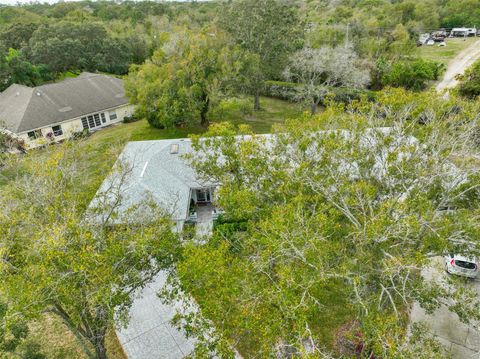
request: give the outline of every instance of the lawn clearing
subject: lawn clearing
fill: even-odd
[[[447,38],[446,41],[447,46],[441,47],[436,44],[432,46],[428,46],[424,45],[418,48],[418,52],[419,56],[425,59],[439,62],[446,65],[462,51],[473,43],[479,39],[475,37],[467,37],[466,39],[462,38]]]
[[[74,335],[69,331],[58,317],[50,315],[45,315],[42,319],[30,324],[31,338],[36,342],[40,344],[41,351],[45,354],[47,358],[64,359],[89,359],[81,349]],[[109,359],[127,359],[127,358],[118,340],[114,331],[110,330],[107,334],[106,344]]]

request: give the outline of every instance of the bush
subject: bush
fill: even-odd
[[[480,94],[480,61],[477,61],[466,71],[464,75],[460,77],[460,84],[458,89],[461,96],[471,99],[477,98]]]
[[[290,82],[272,81],[266,81],[266,85],[264,93],[267,96],[281,99],[294,102],[296,101],[296,89],[300,84]],[[367,96],[368,100],[371,101],[375,100],[375,92],[361,89],[356,89],[341,87],[336,88],[332,87],[328,89],[327,94],[332,95],[335,102],[347,104],[355,100],[360,100],[362,96]],[[323,98],[320,104],[324,104]]]
[[[128,115],[124,117],[122,122],[125,123],[130,123],[135,122],[139,120],[139,117],[137,116],[132,115]]]
[[[331,88],[328,92],[334,95],[333,100],[338,103],[348,104],[356,100],[360,100],[365,95],[368,101],[375,101],[376,97],[375,92],[367,90],[360,89],[344,88]]]
[[[240,239],[239,233],[247,230],[247,221],[231,221],[227,219],[222,215],[218,215],[220,216],[214,221],[214,230],[213,235],[209,243],[215,246],[219,244],[220,242],[225,241],[229,242],[229,246],[231,251],[235,253],[239,253],[241,249],[242,245]]]
[[[431,61],[420,59],[414,60],[398,61],[386,67],[381,78],[382,86],[403,87],[410,90],[418,91],[426,88],[428,81],[437,80],[443,71],[444,69],[444,65]]]
[[[210,114],[211,118],[216,119],[222,120],[234,117],[236,113],[242,117],[245,115],[251,115],[253,112],[253,108],[251,102],[251,100],[242,98],[229,98],[229,99],[222,100],[221,102],[210,110]]]
[[[266,96],[280,99],[294,102],[296,93],[297,93],[296,88],[300,85],[292,82],[276,81],[265,81],[265,87],[263,93]]]
[[[90,132],[86,129],[79,131],[77,131],[72,133],[72,139],[75,140],[76,140],[89,137],[90,136]]]

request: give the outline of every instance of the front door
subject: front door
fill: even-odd
[[[207,189],[197,189],[196,192],[197,202],[203,203],[207,202],[211,202],[210,193],[211,192]]]

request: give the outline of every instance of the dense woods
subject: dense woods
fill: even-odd
[[[478,0],[291,0],[234,0],[199,2],[88,1],[0,6],[0,91],[15,83],[34,86],[77,76],[81,71],[102,72],[123,78],[127,97],[136,107],[133,123],[92,145],[95,135],[15,156],[6,152],[22,147],[10,133],[0,133],[0,357],[38,359],[51,358],[33,335],[34,325],[46,316],[58,318],[80,348],[78,358],[112,359],[107,349],[108,334],[117,325],[127,323],[133,293],[163,270],[169,270],[168,291],[158,294],[166,302],[188,303],[193,298],[199,306],[199,313],[186,310],[175,317],[175,323],[197,338],[196,357],[233,357],[235,350],[246,358],[440,358],[446,355],[437,339],[421,324],[409,325],[409,314],[415,302],[430,313],[444,305],[464,323],[478,326],[480,322],[480,300],[465,279],[449,277],[445,284],[427,280],[422,272],[434,257],[464,251],[480,258],[479,124],[480,66],[478,62],[461,77],[459,87],[447,98],[426,90],[443,75],[444,64],[422,57],[416,45],[419,34],[443,28],[480,25]],[[105,193],[96,193],[126,141],[185,137],[190,133],[202,133],[192,139],[196,157],[187,158],[200,175],[221,184],[214,201],[224,211],[215,222],[212,235],[200,241],[189,233],[174,233],[168,214],[149,197],[130,207],[123,219],[115,214],[123,199],[120,187],[132,169],[119,160],[114,167],[115,180]],[[283,114],[263,125],[275,104]],[[52,358],[72,358],[70,353],[58,351]],[[274,137],[257,136],[257,132],[274,132]],[[95,194],[102,200],[88,206]],[[104,199],[115,198],[113,207]]]

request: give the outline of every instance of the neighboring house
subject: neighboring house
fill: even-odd
[[[13,84],[0,94],[0,126],[5,128],[14,133],[25,142],[27,148],[32,148],[51,142],[57,142],[72,136],[75,132],[96,130],[114,123],[122,121],[124,117],[132,114],[133,106],[129,104],[124,91],[122,80],[111,76],[83,72],[78,78],[69,78],[57,83],[47,84],[33,88],[21,85]]]

